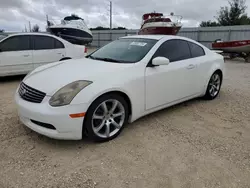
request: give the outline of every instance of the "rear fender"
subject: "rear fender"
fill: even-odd
[[[214,72],[218,70],[221,70],[223,74],[223,71],[220,65],[218,64],[214,64],[210,69],[208,72],[207,76],[206,77],[206,81],[204,87],[204,93],[203,94],[207,93],[206,92],[209,81]]]

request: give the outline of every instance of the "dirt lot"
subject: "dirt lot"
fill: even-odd
[[[113,188],[124,187],[159,187],[170,188],[174,187],[193,188],[212,188],[216,187],[225,188],[243,188],[250,187],[250,82],[250,65],[242,62],[228,62],[226,64],[227,73],[220,96],[215,101],[205,101],[198,99],[155,113],[143,118],[128,126],[118,138],[108,143],[96,144],[85,141],[56,141],[37,134],[19,123],[13,98],[14,92],[21,78],[15,78],[0,81],[0,184],[0,188],[17,187],[25,188],[44,187],[58,187],[62,188],[83,187]]]

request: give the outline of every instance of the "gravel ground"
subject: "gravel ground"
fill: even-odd
[[[159,187],[170,188],[174,187],[193,188],[212,188],[216,187],[225,188],[243,188],[250,187],[250,97],[250,65],[242,62],[231,62],[227,61],[226,66],[227,75],[225,76],[223,88],[218,98],[212,101],[206,101],[199,99],[190,101],[158,112],[138,120],[124,129],[121,135],[114,140],[107,143],[97,144],[86,141],[58,141],[41,136],[25,127],[19,122],[13,98],[14,92],[21,78],[17,77],[0,81],[0,187],[6,188],[13,187],[29,188],[52,187],[68,188],[79,187],[85,188],[89,187],[106,188],[131,187]]]

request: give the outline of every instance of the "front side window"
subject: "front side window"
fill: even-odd
[[[8,38],[4,40],[0,43],[0,51],[4,52],[15,51],[20,51],[31,50],[30,45],[30,38],[27,34],[27,36],[23,35],[24,36],[15,36]]]
[[[54,38],[46,36],[33,36],[34,38],[34,49],[37,50],[43,50],[54,49],[55,47],[55,43]]]
[[[171,62],[179,61],[191,58],[191,55],[189,47],[187,42],[183,40],[177,39],[173,39],[165,42],[159,47],[154,56],[155,57],[161,56],[164,57],[168,58],[170,61]]]
[[[134,63],[139,61],[144,58],[151,48],[156,44],[157,40],[152,39],[136,38],[124,38],[117,40],[110,43],[104,46],[93,53],[91,55],[87,56],[89,58],[106,61],[120,63]]]

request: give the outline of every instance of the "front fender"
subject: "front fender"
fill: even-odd
[[[122,85],[114,85],[110,84],[109,87],[105,84],[98,83],[92,85],[92,84],[83,89],[73,100],[70,104],[85,104],[86,107],[87,105],[87,110],[91,104],[99,97],[106,93],[118,91],[123,93],[127,95],[131,103],[131,109],[132,115],[131,113],[132,119],[135,117],[140,116],[144,111],[144,102],[145,98],[144,89],[144,79],[142,78],[140,79],[135,80],[137,81],[128,82]]]

